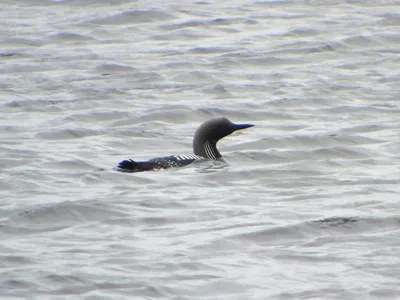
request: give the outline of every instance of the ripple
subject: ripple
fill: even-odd
[[[136,69],[128,65],[112,64],[101,64],[94,69],[95,72],[102,73],[117,73],[130,72]]]
[[[184,28],[165,34],[157,34],[150,37],[151,39],[160,41],[187,40],[192,40],[203,39],[211,36],[209,33],[195,29],[189,28]]]
[[[134,24],[141,23],[158,22],[172,19],[174,16],[170,13],[168,13],[156,10],[131,10],[133,11],[128,11],[111,16],[101,19],[92,20],[91,22],[96,24],[109,25],[113,25]]]
[[[361,35],[357,35],[344,39],[342,42],[344,45],[354,47],[376,47],[381,46],[381,42],[375,37],[373,36]]]
[[[385,26],[398,26],[400,21],[400,14],[398,13],[386,13],[380,16],[384,19],[377,22],[378,24],[376,25]]]
[[[75,128],[73,129],[59,129],[40,132],[37,135],[38,138],[48,140],[57,140],[74,139],[78,139],[90,136],[102,135],[106,132],[103,130],[97,130],[82,128]]]
[[[47,42],[51,43],[68,42],[87,41],[94,40],[94,38],[90,36],[76,33],[68,32],[64,32],[56,34],[55,34],[49,37]]]
[[[46,231],[56,231],[81,224],[85,224],[89,222],[106,219],[114,217],[120,217],[125,216],[125,213],[114,210],[105,204],[97,203],[88,203],[66,202],[64,203],[58,203],[30,209],[11,216],[10,217],[6,224],[2,224],[2,232],[17,232],[24,233]]]

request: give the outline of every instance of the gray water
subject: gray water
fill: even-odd
[[[400,63],[400,1],[172,1],[74,0],[70,1],[2,0],[0,23],[0,136],[1,140],[0,173],[0,297],[4,299],[393,299],[400,299]],[[144,160],[159,156],[190,153],[193,134],[201,123],[214,116],[224,116],[235,122],[254,123],[253,127],[234,134],[219,142],[219,148],[230,163],[230,167],[218,168],[201,165],[179,169],[131,174],[117,172],[113,169],[122,159]]]

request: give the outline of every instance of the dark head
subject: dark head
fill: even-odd
[[[193,146],[194,154],[207,158],[216,160],[222,157],[216,147],[217,142],[224,137],[229,135],[237,130],[244,129],[255,125],[249,124],[235,124],[231,122],[226,118],[222,117],[217,117],[209,120],[202,124],[197,130],[194,137],[193,142]]]

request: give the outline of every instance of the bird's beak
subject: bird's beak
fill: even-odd
[[[244,129],[255,126],[252,124],[235,124],[235,131],[238,130]]]

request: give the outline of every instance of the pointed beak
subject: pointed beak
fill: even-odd
[[[255,126],[252,124],[235,124],[235,131],[238,130],[244,129]]]

